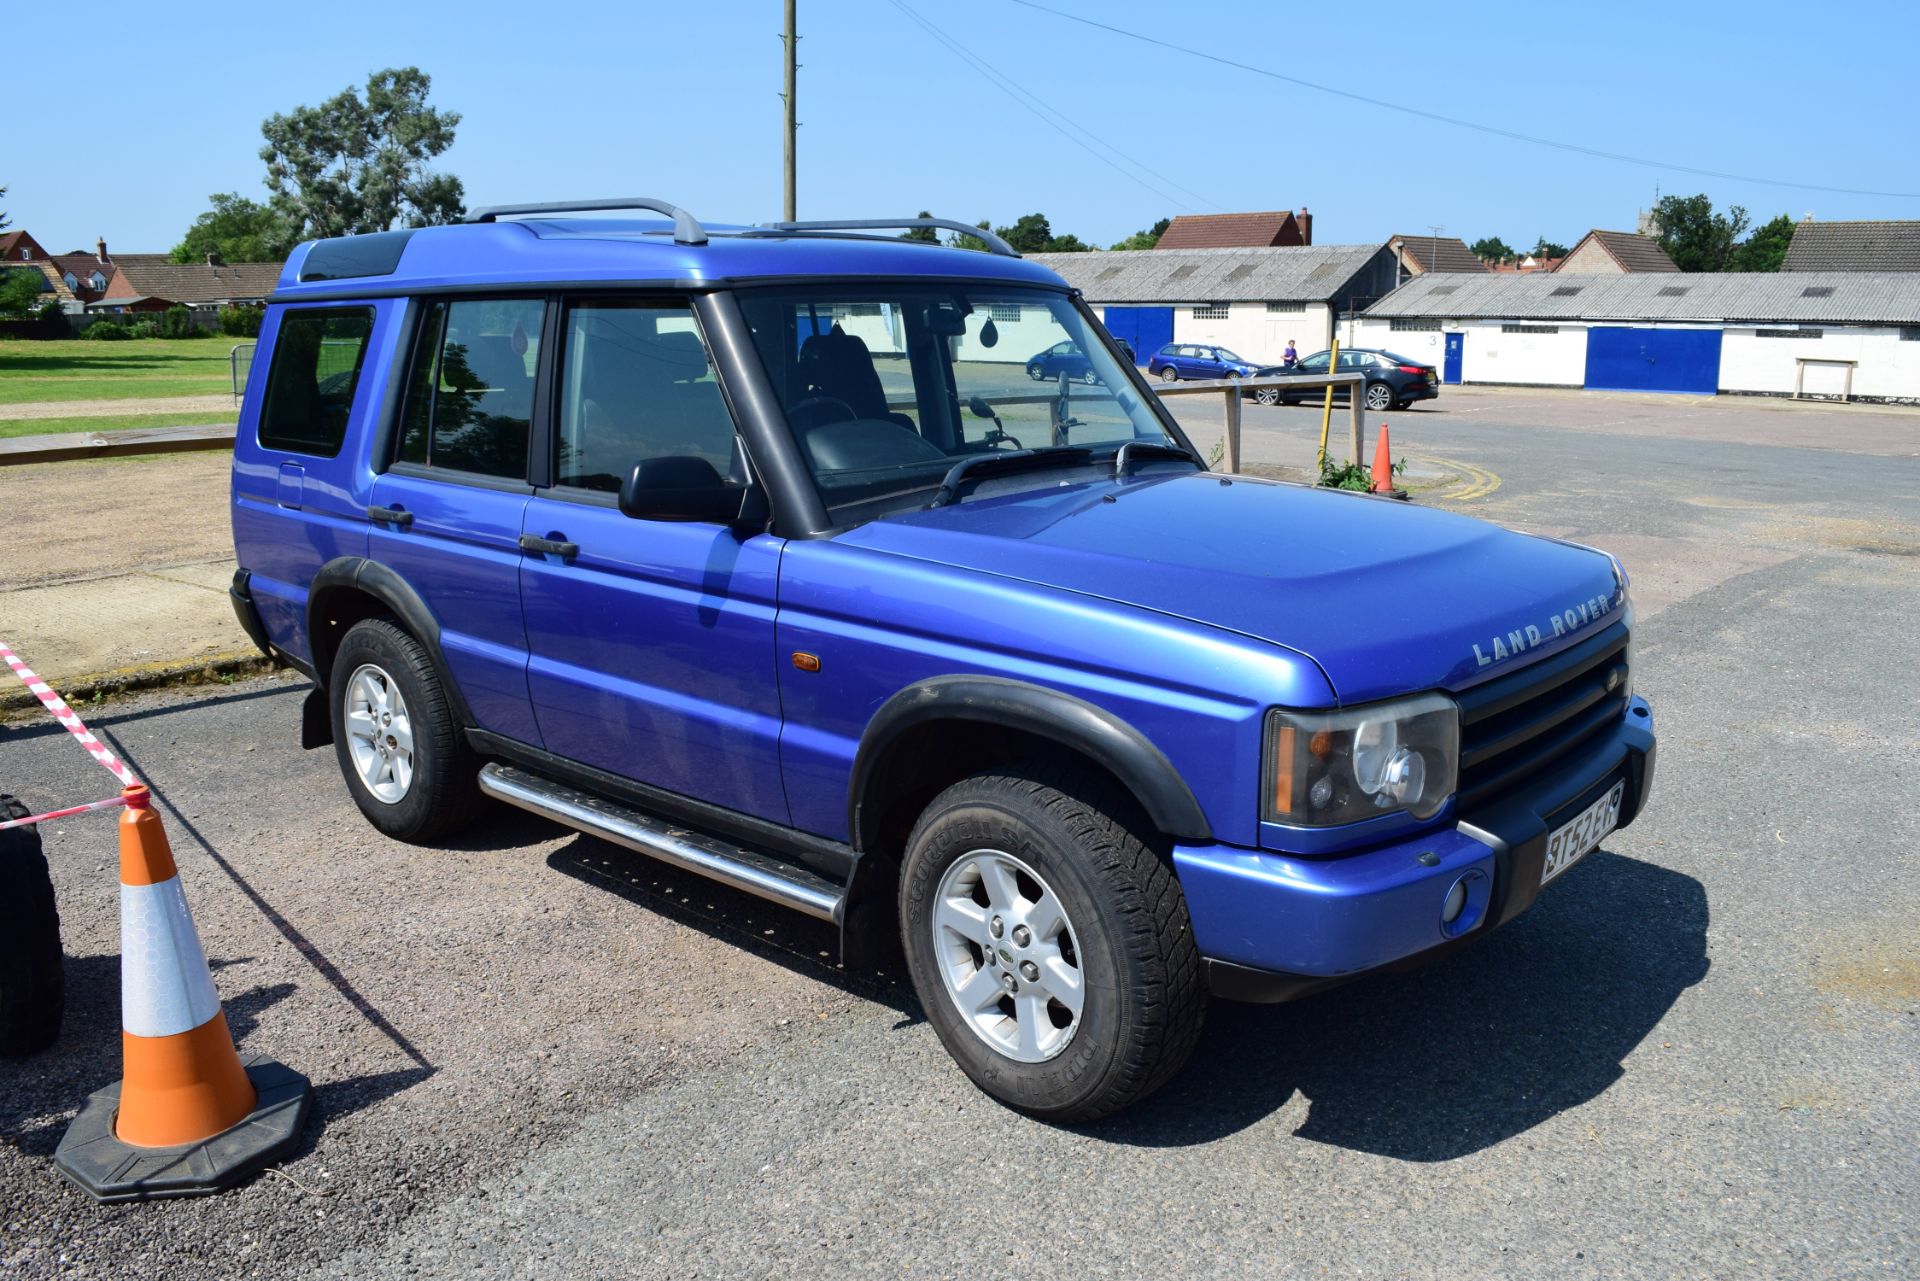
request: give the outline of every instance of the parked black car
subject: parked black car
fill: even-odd
[[[1365,373],[1364,403],[1370,411],[1402,410],[1415,401],[1439,396],[1440,379],[1436,368],[1387,351],[1364,349],[1353,349],[1340,351],[1338,373]],[[1290,375],[1325,376],[1331,353],[1323,351],[1302,359],[1292,370],[1279,365],[1262,366],[1254,371],[1252,378]],[[1265,406],[1279,403],[1292,404],[1324,394],[1318,389],[1303,389],[1297,393],[1276,386],[1248,390],[1247,395]],[[1336,400],[1346,398],[1346,387],[1334,388]]]

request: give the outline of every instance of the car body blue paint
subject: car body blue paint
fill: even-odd
[[[583,218],[420,229],[390,276],[300,282],[307,246],[292,255],[262,332],[236,442],[231,510],[237,554],[273,645],[310,660],[306,602],[319,567],[340,556],[365,556],[400,573],[434,613],[448,669],[481,727],[648,785],[830,839],[845,840],[853,760],[878,708],[916,681],[971,672],[1068,692],[1122,719],[1163,753],[1202,807],[1215,843],[1172,852],[1204,955],[1256,968],[1332,978],[1401,959],[1442,942],[1437,903],[1462,872],[1491,877],[1492,848],[1459,826],[1451,803],[1424,823],[1400,815],[1315,833],[1261,821],[1262,724],[1270,707],[1332,708],[1429,690],[1465,691],[1571,647],[1621,615],[1624,595],[1604,555],[1413,505],[1152,464],[1117,482],[1104,463],[803,539],[626,518],[607,502],[581,502],[534,490],[455,484],[386,465],[376,454],[422,291],[711,290],[804,278],[950,279],[1066,288],[1052,272],[1023,260],[875,238],[715,235],[707,246],[674,245],[664,223]],[[266,448],[258,438],[261,399],[280,324],[291,309],[332,303],[373,307],[376,320],[342,449],[331,459]],[[573,559],[521,551],[522,533],[577,542]],[[414,513],[407,529],[368,520],[370,503]],[[796,670],[794,652],[818,656],[818,672]]]
[[[1256,363],[1239,357],[1234,353],[1212,344],[1178,343],[1169,342],[1152,354],[1147,363],[1148,374],[1157,376],[1171,368],[1181,379],[1208,379],[1252,375],[1257,367]]]

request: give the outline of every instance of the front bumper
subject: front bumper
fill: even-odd
[[[1434,832],[1336,858],[1312,860],[1224,845],[1176,846],[1173,853],[1201,954],[1207,958],[1215,992],[1238,1000],[1283,1000],[1378,969],[1429,959],[1430,954],[1479,936],[1522,913],[1537,896],[1548,834],[1624,779],[1619,828],[1629,825],[1646,805],[1654,771],[1655,741],[1650,707],[1636,697],[1612,732],[1575,757],[1530,781],[1526,788]],[[1442,905],[1457,882],[1464,882],[1467,905],[1453,924],[1442,924]]]

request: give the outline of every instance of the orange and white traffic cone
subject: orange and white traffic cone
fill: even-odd
[[[120,821],[122,953],[123,1080],[92,1095],[57,1147],[55,1165],[100,1201],[121,1201],[213,1193],[248,1177],[293,1145],[313,1094],[306,1078],[263,1056],[238,1056],[192,919],[164,829],[145,786],[125,788],[126,806]]]
[[[1376,494],[1390,494],[1394,492],[1388,425],[1382,422],[1376,446],[1375,454],[1371,470],[1372,492]]]

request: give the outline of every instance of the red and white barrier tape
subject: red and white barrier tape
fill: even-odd
[[[53,717],[77,739],[95,759],[126,786],[134,786],[137,781],[131,770],[92,734],[57,692],[28,667],[9,646],[0,641],[0,656],[14,673],[42,703]]]
[[[127,798],[122,795],[97,801],[12,820],[0,821],[0,831],[37,824],[43,822],[89,812],[121,807],[127,804]]]

